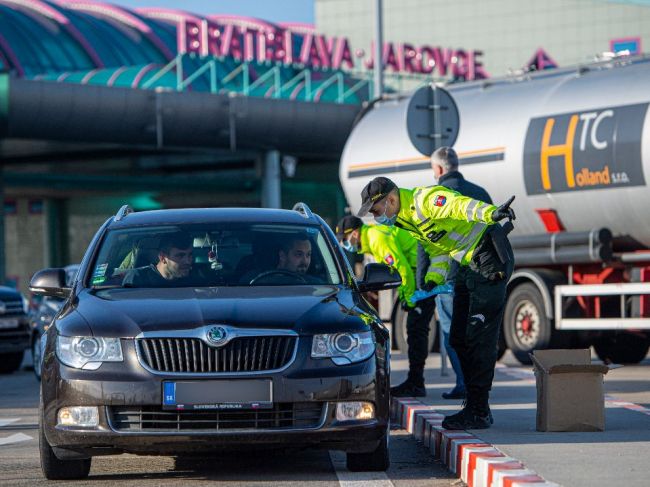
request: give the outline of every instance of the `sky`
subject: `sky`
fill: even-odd
[[[154,7],[177,8],[198,14],[231,14],[255,17],[272,22],[302,22],[310,24],[314,22],[314,9],[313,0],[186,0],[181,1],[176,0],[103,0],[109,3],[118,4],[129,8],[146,7]]]

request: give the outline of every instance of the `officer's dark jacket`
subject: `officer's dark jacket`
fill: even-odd
[[[437,184],[458,192],[462,195],[470,197],[477,200],[492,204],[492,199],[484,188],[466,180],[459,171],[455,170],[447,173],[440,177]],[[420,244],[418,246],[417,272],[416,274],[418,287],[424,287],[424,276],[429,265],[429,257]]]
[[[492,204],[492,200],[486,190],[480,186],[466,180],[462,174],[458,171],[452,171],[440,177],[438,184],[458,192],[459,193],[477,200]]]

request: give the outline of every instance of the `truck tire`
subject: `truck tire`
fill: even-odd
[[[528,354],[536,349],[545,349],[551,344],[552,326],[551,322],[544,312],[544,303],[541,293],[535,285],[530,283],[522,283],[513,289],[507,299],[504,316],[503,329],[503,334],[507,345],[515,357],[522,364],[529,366],[532,362]]]
[[[650,346],[649,340],[632,333],[613,333],[609,334],[605,334],[594,341],[594,348],[598,357],[606,363],[627,364],[636,364],[644,360],[648,353]]]
[[[385,471],[390,467],[389,444],[389,432],[388,429],[383,436],[378,447],[374,451],[367,453],[346,453],[346,465],[348,470],[353,472],[374,471]]]
[[[393,309],[392,318],[392,327],[394,338],[394,344],[400,352],[406,355],[408,354],[407,331],[406,327],[407,317],[407,313],[400,306],[398,301]],[[430,330],[428,340],[428,350],[432,352],[435,343],[437,331],[437,321],[434,313],[430,323]]]
[[[61,460],[57,458],[44,433],[43,418],[43,409],[41,400],[39,419],[39,448],[41,468],[44,475],[48,480],[69,480],[82,479],[88,477],[91,466],[91,458],[75,460]]]
[[[11,373],[19,369],[19,368],[23,360],[24,351],[16,352],[4,354],[0,355],[0,373]]]

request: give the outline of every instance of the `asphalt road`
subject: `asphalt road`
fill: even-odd
[[[256,452],[250,455],[228,454],[206,461],[183,462],[177,465],[172,457],[145,457],[125,455],[94,458],[89,478],[85,481],[57,482],[56,485],[93,486],[115,485],[144,487],[148,486],[205,485],[218,481],[220,485],[237,486],[243,485],[274,486],[327,486],[362,487],[366,486],[391,487],[449,487],[455,480],[440,463],[435,462],[412,438],[401,430],[394,430],[391,435],[391,468],[385,473],[350,473],[345,468],[345,456],[342,452],[312,451],[295,451],[271,453]],[[47,483],[40,470],[38,447],[38,419],[37,415],[39,384],[31,371],[23,367],[22,371],[9,375],[0,375],[0,486],[33,486]]]
[[[474,433],[520,461],[547,479],[565,487],[623,485],[647,485],[650,472],[646,457],[650,447],[650,355],[641,364],[611,371],[605,378],[605,390],[608,400],[606,411],[606,431],[599,433],[540,433],[535,431],[535,387],[530,367],[521,367],[508,352],[497,370],[491,401],[496,423],[491,429]],[[222,455],[215,459],[178,464],[171,457],[142,457],[127,455],[94,458],[89,480],[57,483],[57,485],[93,486],[112,485],[119,480],[120,486],[203,485],[217,481],[224,485],[302,486],[306,485],[357,487],[448,487],[459,484],[426,450],[401,429],[391,432],[391,468],[384,474],[352,473],[345,470],[345,456],[341,452],[301,451]],[[31,486],[46,483],[40,470],[37,437],[38,383],[29,369],[30,362],[27,358],[21,371],[10,375],[0,375],[0,485]],[[460,401],[441,401],[440,393],[453,387],[453,371],[441,377],[439,354],[431,354],[427,362],[427,397],[422,400],[445,414],[460,408]],[[398,383],[406,375],[407,361],[403,355],[394,352],[392,359],[393,382]],[[612,401],[622,401],[641,409],[635,410]]]

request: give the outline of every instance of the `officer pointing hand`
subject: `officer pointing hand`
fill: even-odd
[[[492,214],[492,220],[496,222],[501,220],[505,218],[509,218],[511,220],[515,220],[516,216],[514,210],[510,208],[510,204],[515,200],[515,196],[513,195],[503,204],[496,209]]]

